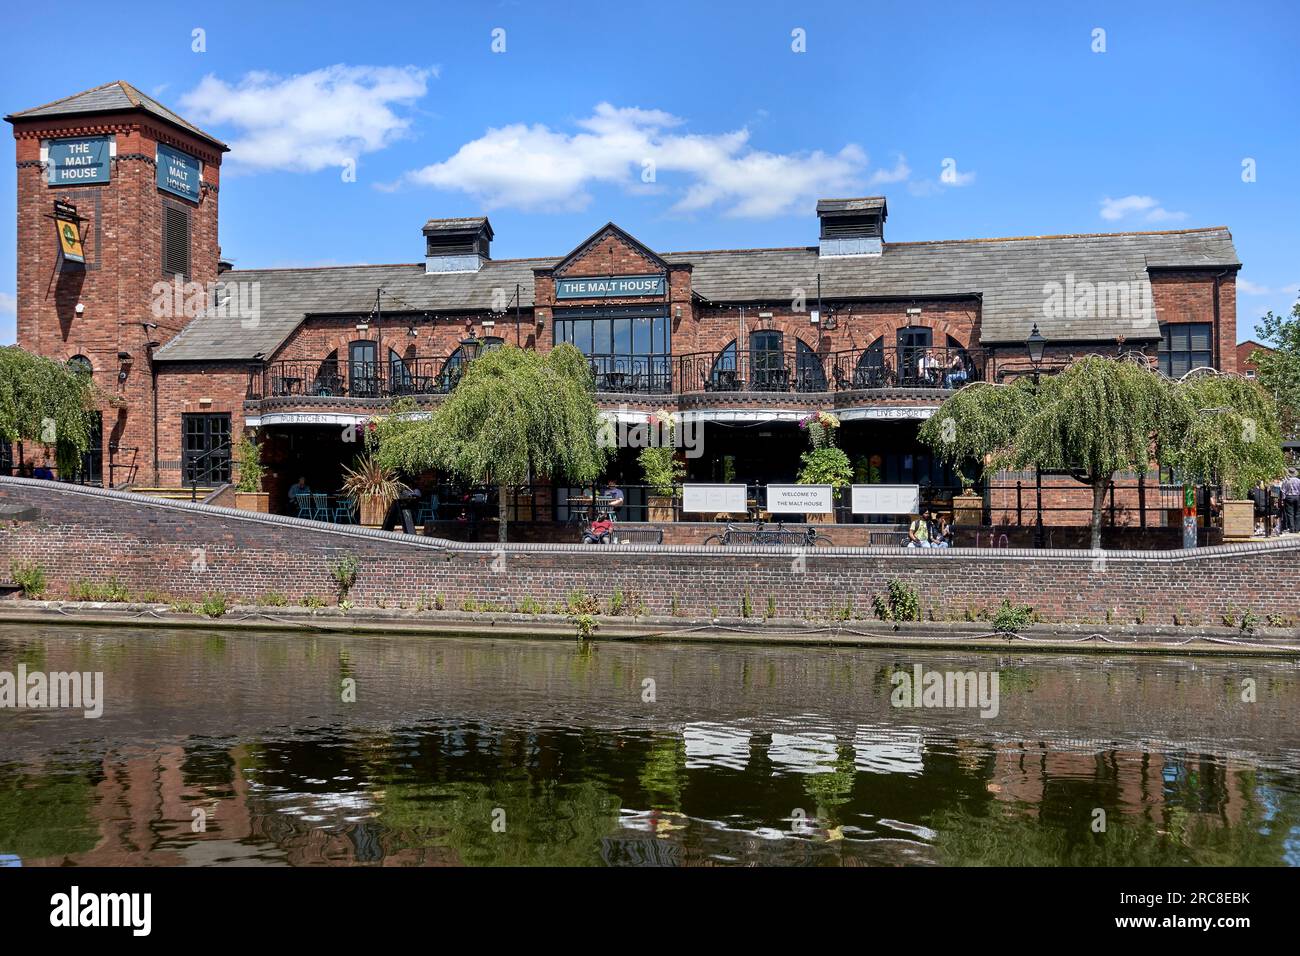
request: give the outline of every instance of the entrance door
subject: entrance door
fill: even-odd
[[[354,397],[377,397],[379,392],[378,385],[379,371],[377,345],[375,341],[357,341],[349,345],[349,394]]]
[[[89,446],[87,452],[82,455],[78,478],[79,482],[85,484],[102,485],[103,477],[102,412],[94,411],[91,415],[91,421],[89,431]]]
[[[187,414],[183,414],[183,479],[186,484],[197,483],[203,484],[229,482],[231,472],[231,419],[229,414]]]
[[[916,386],[921,383],[921,361],[927,351],[932,345],[932,329],[924,327],[906,327],[897,330],[898,372],[899,384],[905,386]]]
[[[751,387],[758,390],[785,391],[789,385],[789,371],[785,364],[782,348],[782,333],[774,330],[754,331],[749,337],[751,368]]]

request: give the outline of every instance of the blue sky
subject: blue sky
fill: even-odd
[[[1247,338],[1264,310],[1289,310],[1300,286],[1300,60],[1294,53],[1300,6],[1294,3],[716,3],[394,3],[243,3],[167,8],[129,3],[66,8],[12,7],[0,38],[0,109],[13,112],[116,79],[127,80],[236,147],[223,166],[220,233],[224,254],[242,267],[419,261],[422,223],[429,217],[489,213],[497,258],[562,254],[611,218],[657,250],[800,245],[816,241],[815,197],[885,193],[889,203],[888,241],[1228,225],[1240,254],[1239,338]],[[13,342],[15,237],[11,225],[0,234],[0,342]],[[0,219],[14,223],[14,166],[0,164]],[[1246,159],[1254,160],[1255,182],[1242,181]],[[195,28],[202,29],[205,52],[193,51]]]

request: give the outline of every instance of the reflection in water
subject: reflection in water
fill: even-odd
[[[607,643],[582,648],[568,642],[52,629],[0,631],[0,668],[104,671],[106,705],[98,721],[65,712],[0,710],[0,859],[16,857],[25,865],[375,865],[1060,864],[1299,864],[1300,860],[1300,668],[1281,661],[1023,656],[846,649]],[[889,673],[919,663],[932,670],[998,670],[1002,695],[997,718],[981,720],[976,710],[891,708]],[[1245,677],[1257,681],[1258,702],[1240,701]],[[356,702],[340,700],[345,677],[356,681]],[[644,679],[655,681],[654,701],[643,700]]]

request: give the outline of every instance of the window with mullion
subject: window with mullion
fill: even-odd
[[[1161,371],[1167,376],[1179,378],[1196,368],[1211,367],[1213,359],[1211,323],[1181,323],[1162,325],[1161,330],[1162,336],[1159,351],[1159,363]]]

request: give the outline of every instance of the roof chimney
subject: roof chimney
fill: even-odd
[[[477,272],[485,261],[490,259],[490,244],[494,232],[487,217],[466,217],[468,218],[432,219],[423,226],[423,233],[426,238],[426,273]]]
[[[841,256],[880,256],[883,249],[883,226],[888,213],[885,197],[862,197],[856,198],[819,200],[816,208],[820,223],[820,237],[819,254],[824,257]]]

